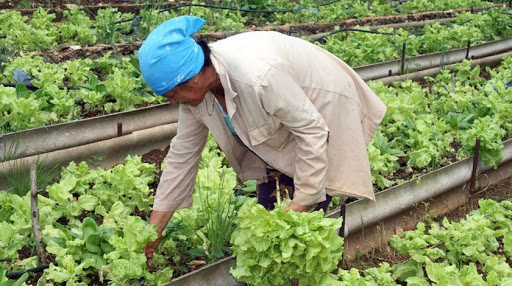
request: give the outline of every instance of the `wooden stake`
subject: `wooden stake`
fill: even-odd
[[[123,131],[121,130],[123,129],[122,126],[122,122],[118,122],[117,125],[117,137],[123,136],[122,135]]]
[[[402,48],[401,66],[400,73],[402,74],[404,73],[405,65],[406,49],[406,41],[404,41]]]
[[[33,234],[35,242],[36,247],[36,251],[39,258],[40,265],[47,264],[46,256],[46,252],[43,244],[41,231],[39,219],[38,202],[38,195],[36,173],[36,166],[37,165],[33,164],[30,169],[30,182],[31,204],[32,224]]]
[[[467,44],[466,54],[465,59],[468,60],[469,58],[469,53],[470,49],[471,41],[472,40],[468,39]]]
[[[343,219],[339,234],[339,236],[343,238],[344,240],[344,244],[346,245],[345,227],[346,221],[346,209],[345,198],[341,198],[340,212]],[[342,261],[344,261],[345,251],[342,254]]]
[[[476,176],[478,164],[479,151],[480,147],[480,143],[481,139],[480,138],[476,138],[476,142],[473,160],[473,167],[471,176],[470,187],[470,193],[474,192],[476,181]]]

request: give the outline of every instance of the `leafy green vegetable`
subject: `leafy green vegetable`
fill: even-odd
[[[253,285],[287,285],[292,278],[299,278],[304,285],[328,285],[334,281],[330,272],[338,266],[343,250],[343,239],[339,237],[336,231],[341,225],[342,219],[325,219],[323,211],[300,213],[292,211],[286,212],[281,204],[273,210],[268,211],[254,200],[249,200],[241,209],[238,216],[238,226],[231,238],[233,254],[237,261],[237,267],[231,271],[235,278]]]

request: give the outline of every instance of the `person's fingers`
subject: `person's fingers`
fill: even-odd
[[[144,252],[147,259],[147,263],[150,268],[152,265],[152,260],[153,254],[155,250],[155,246],[150,243],[145,247],[143,248],[143,252]]]

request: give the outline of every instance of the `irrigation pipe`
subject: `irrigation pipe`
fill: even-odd
[[[168,146],[171,140],[177,133],[178,123],[173,123],[136,131],[127,135],[80,146],[47,153],[40,156],[36,155],[32,156],[0,163],[0,173],[5,174],[9,174],[10,170],[17,169],[28,170],[29,166],[33,165],[38,161],[48,165],[59,164],[57,165],[64,166],[73,161],[77,162],[86,161],[91,165],[99,167],[108,168],[123,162],[127,154],[138,155],[144,154],[154,149],[163,149]],[[7,182],[0,181],[0,190],[7,189]],[[99,161],[94,158],[104,158]]]
[[[317,37],[313,38],[309,37],[314,41],[321,41],[330,36],[342,32],[359,32],[375,34],[390,35],[401,35],[400,33],[388,32],[384,32],[376,31],[379,29],[371,28],[369,30],[354,28],[343,28],[327,33],[325,33]],[[469,19],[459,23],[454,23],[454,25],[463,25],[473,20]],[[410,33],[407,35],[419,36],[424,35],[424,33]],[[453,25],[448,27],[452,29],[453,29]],[[407,23],[401,23],[402,25],[404,24],[409,24]],[[452,18],[447,18],[450,19],[454,19]],[[440,22],[442,21],[438,21],[436,22]],[[407,25],[403,26],[407,27]]]
[[[431,25],[437,23],[442,23],[452,21],[456,19],[457,18],[443,18],[441,19],[429,20],[409,22],[398,23],[383,25],[365,26],[361,26],[367,28],[368,28],[373,31],[375,31],[382,28],[391,28],[395,29],[404,28],[421,28],[427,25]],[[314,40],[318,38],[324,37],[328,34],[330,34],[330,32],[328,33],[322,33],[306,36],[312,40]]]
[[[382,78],[376,80],[382,82],[386,85],[391,85],[393,82],[402,81],[409,79],[415,81],[421,80],[427,76],[433,77],[440,73],[442,69],[443,70],[453,70],[455,64],[453,64],[442,67],[438,67],[421,71],[416,72],[402,75],[398,76],[394,76]],[[473,59],[471,62],[471,66],[473,67],[477,65],[484,66],[490,66],[495,65],[501,62],[505,56],[512,56],[512,52],[507,52],[500,54],[496,55],[478,59]]]
[[[50,264],[46,264],[33,268],[24,270],[17,272],[7,273],[5,276],[6,278],[11,279],[16,279],[20,277],[25,273],[36,273],[41,272],[48,268],[49,268]],[[52,264],[57,265],[56,261]]]
[[[33,129],[0,135],[0,162],[5,160],[4,157],[15,158],[21,158],[79,146],[116,137],[118,136],[118,123],[121,123],[121,135],[126,135],[137,131],[167,124],[173,123],[178,121],[178,106],[171,106],[168,102],[150,107],[101,116],[70,122],[52,125]]]

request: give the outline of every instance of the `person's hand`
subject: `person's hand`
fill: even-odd
[[[143,248],[143,252],[144,252],[147,258],[147,263],[150,268],[152,265],[152,259],[154,252],[158,246],[161,239],[162,234],[161,233],[158,233],[158,237],[155,241],[151,242],[150,242]]]
[[[301,212],[307,212],[312,207],[309,205],[302,205],[292,202],[285,208],[285,211],[294,210],[292,211]]]
[[[152,242],[150,242],[143,248],[143,252],[144,252],[147,258],[147,263],[150,268],[152,265],[152,259],[154,252],[158,246],[162,237],[162,233],[169,221],[173,214],[173,212],[168,212],[152,211],[150,216],[149,223],[157,226],[157,230],[158,236],[156,240]]]

